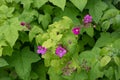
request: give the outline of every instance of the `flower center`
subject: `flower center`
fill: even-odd
[[[77,32],[80,30],[76,29],[76,33]]]
[[[59,51],[60,53],[64,51],[60,49]]]

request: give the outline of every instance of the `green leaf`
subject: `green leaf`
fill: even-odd
[[[116,56],[114,57],[113,57],[115,62],[119,67],[120,64],[120,58]]]
[[[37,73],[33,72],[32,70],[30,76],[31,80],[37,80],[38,78],[38,77]]]
[[[61,78],[63,77],[59,75],[61,74],[56,74],[56,72],[54,71],[58,70],[53,67],[50,67],[48,71],[48,73],[50,76],[50,80],[65,80],[67,79]]]
[[[44,80],[46,80],[46,77],[47,69],[44,64],[42,60],[41,62],[38,63],[33,66],[33,67],[34,72],[36,72],[39,78],[39,79]],[[37,65],[37,66],[36,67],[36,65]]]
[[[82,12],[85,7],[87,3],[87,0],[69,0]]]
[[[70,80],[80,80],[78,79],[83,80],[87,80],[88,78],[88,76],[86,72],[84,71],[80,71],[82,72],[76,73],[75,74],[73,78],[73,79]]]
[[[66,33],[65,34],[62,39],[62,41],[63,45],[67,47],[68,52],[73,53],[75,53],[77,48],[77,42],[76,37],[71,31]]]
[[[33,5],[34,7],[38,8],[38,9],[42,6],[47,2],[49,1],[47,0],[34,0]]]
[[[36,34],[43,33],[42,29],[37,26],[35,26],[30,30],[29,35],[29,40],[32,41],[33,39],[36,35]]]
[[[14,11],[14,7],[11,7],[7,8],[9,7],[5,5],[1,5],[3,6],[0,6],[0,18],[5,19],[9,17],[10,17],[14,16],[12,14]]]
[[[109,48],[107,47],[103,47],[101,50],[100,54],[103,56],[110,54],[109,53]]]
[[[10,46],[7,46],[3,47],[2,55],[3,54],[4,56],[9,55],[7,56],[11,56],[13,51],[13,47],[12,49]]]
[[[90,77],[87,79],[92,80],[94,80],[98,78],[102,78],[104,74],[101,70],[100,72],[100,67],[99,63],[96,63],[91,69],[88,76]]]
[[[52,29],[52,31],[48,34],[50,35],[50,39],[56,42],[60,41],[60,39],[61,39],[63,35],[61,34],[57,34],[57,32],[60,32],[56,29]]]
[[[114,0],[114,4],[118,4],[119,1],[120,3],[120,0]]]
[[[38,45],[41,44],[49,38],[49,37],[48,33],[43,33],[45,34],[40,34],[35,37],[36,41],[36,42]]]
[[[109,67],[108,69],[104,71],[105,76],[106,76],[110,79],[108,80],[113,80],[114,78],[114,68],[113,67]]]
[[[113,27],[112,28],[116,30],[119,28],[120,22],[120,15],[116,15],[114,19],[113,17],[112,23],[113,21]]]
[[[93,27],[89,27],[85,29],[86,33],[91,37],[95,36],[94,35],[94,28]]]
[[[22,32],[19,32],[19,39],[22,43],[27,42],[29,42],[29,38],[28,34],[24,31],[20,31]],[[17,46],[18,46],[18,45],[17,44]]]
[[[104,21],[102,24],[102,31],[107,31],[109,29],[110,25],[110,21]]]
[[[120,51],[120,39],[118,39],[113,43],[113,47],[116,49],[119,49]]]
[[[19,23],[18,18],[13,18],[9,20],[8,20],[3,27],[6,28],[2,31],[5,31],[2,33],[4,33],[6,41],[8,42],[11,47],[13,47],[15,43],[18,38],[18,31],[23,29],[20,25],[20,21]]]
[[[24,48],[21,52],[16,52],[10,57],[6,59],[8,59],[8,63],[12,66],[14,66],[17,73],[21,79],[28,80],[28,78],[30,75],[31,68],[31,64],[40,60],[40,57],[35,53],[31,52],[28,48]]]
[[[0,67],[3,67],[8,65],[8,64],[5,59],[1,58],[0,59]]]
[[[115,76],[116,80],[119,80],[120,78],[119,74],[120,76],[120,67],[117,68],[119,69],[115,69]]]
[[[24,9],[29,9],[31,5],[32,2],[33,4],[33,1],[31,0],[21,0],[21,4],[23,4]]]
[[[103,0],[96,0],[98,1],[94,0],[88,0],[88,3],[87,7],[89,10],[90,15],[92,16],[94,21],[97,23],[98,23],[101,18],[102,14],[103,16],[103,11],[106,10],[107,6],[104,2],[101,1]]]
[[[102,67],[106,66],[111,60],[111,57],[109,56],[104,56],[100,61],[101,68]]]
[[[112,18],[119,14],[119,10],[115,9],[110,9],[108,10],[107,10],[101,19],[102,21],[108,19]]]
[[[66,0],[49,0],[50,2],[59,7],[60,7],[63,11],[66,3]]]
[[[7,1],[5,2],[12,3],[13,0],[5,0]]]
[[[0,56],[2,56],[2,53],[3,49],[0,45]]]
[[[56,44],[50,39],[49,39],[43,43],[42,46],[47,47],[45,48],[49,48],[53,46],[54,45]]]
[[[24,28],[20,26],[20,22],[19,22],[17,17],[14,17],[16,18],[12,18],[7,20],[6,21],[3,26],[0,27],[0,31],[2,35],[3,34],[5,38],[5,39],[9,44],[12,48],[13,47],[15,43],[18,38],[18,31],[23,29]]]
[[[53,13],[53,9],[55,8],[51,5],[47,4],[42,7],[42,8],[44,12],[45,13],[49,13],[51,16]]]
[[[111,37],[110,33],[101,33],[101,37],[99,38],[98,39],[95,45],[97,47],[103,47],[110,44],[111,43],[113,43],[111,42],[115,40]]]
[[[36,18],[37,16],[38,18],[38,12],[34,9],[31,10],[31,9],[27,10],[24,10],[20,16],[19,15],[20,20],[25,22],[29,23],[35,20]]]
[[[0,6],[6,4],[5,0],[0,0]]]
[[[50,14],[46,14],[42,17],[42,21],[41,22],[44,29],[47,29],[48,25],[51,21],[51,17]]]
[[[75,23],[73,24],[80,25],[80,21],[79,20],[76,16],[80,15],[79,14],[79,12],[76,7],[69,3],[67,3],[66,8],[65,6],[64,12],[60,12],[62,11],[58,9],[55,9],[55,12],[58,12],[54,14],[57,16],[54,18],[54,21],[59,20],[61,20],[62,17],[65,16],[69,17],[71,19],[73,19],[71,20]],[[68,14],[71,13],[73,14]]]

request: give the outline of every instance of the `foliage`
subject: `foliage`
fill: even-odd
[[[120,0],[62,0],[0,0],[0,80],[120,80],[120,23]],[[56,48],[60,46],[65,51],[61,58],[58,56],[62,54],[56,55]],[[37,47],[42,45],[42,48],[46,48],[44,54],[37,54]],[[88,13],[92,18],[92,22],[84,23],[84,18]],[[71,31],[77,27],[80,33],[75,34]]]

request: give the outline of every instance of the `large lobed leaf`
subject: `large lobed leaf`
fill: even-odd
[[[12,66],[14,66],[17,73],[21,79],[28,80],[28,79],[30,75],[31,68],[31,64],[40,60],[40,57],[36,54],[35,53],[30,51],[28,48],[24,48],[21,52],[17,52],[17,51],[10,57],[8,59],[8,63]]]

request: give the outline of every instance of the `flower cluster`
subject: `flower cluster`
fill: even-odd
[[[84,24],[87,24],[92,22],[92,15],[91,17],[88,13],[84,18]]]
[[[57,53],[55,54],[61,58],[67,53],[67,51],[64,47],[60,46],[59,45],[56,49],[55,53]],[[42,54],[42,55],[46,53],[47,50],[48,49],[42,46],[38,46],[37,52],[38,54]],[[92,16],[91,16],[87,14],[84,18],[84,24],[87,24],[92,22]],[[72,29],[72,33],[75,35],[79,35],[80,33],[80,27],[75,27]],[[23,22],[21,22],[21,25],[24,26],[26,24]]]
[[[87,16],[86,14],[83,21],[85,25],[86,24],[93,22],[92,21],[92,15],[91,17],[88,13]],[[75,35],[79,35],[80,33],[80,27],[74,27],[72,30],[73,34]]]

